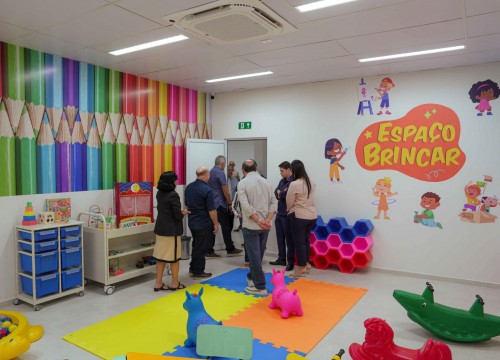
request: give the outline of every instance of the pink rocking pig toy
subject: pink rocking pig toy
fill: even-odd
[[[274,289],[272,293],[272,300],[269,306],[270,309],[281,308],[281,317],[284,319],[288,318],[290,314],[294,313],[298,316],[302,316],[303,312],[300,299],[297,294],[297,290],[290,292],[286,287],[284,278],[285,270],[281,272],[273,269],[273,275],[270,282],[274,285]]]

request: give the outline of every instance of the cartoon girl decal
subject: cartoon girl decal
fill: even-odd
[[[389,110],[389,97],[388,93],[395,85],[390,77],[386,77],[381,80],[379,87],[374,89],[378,92],[379,96],[380,95],[379,99],[381,99],[380,107],[380,111],[376,114],[378,115],[382,115],[384,107],[386,109],[385,114],[386,114],[390,115],[391,113]]]
[[[388,197],[389,198],[398,194],[397,192],[393,193],[391,191],[392,181],[389,177],[385,177],[385,178],[377,180],[375,185],[376,186],[372,188],[373,192],[373,196],[379,197],[379,201],[372,204],[378,205],[377,213],[374,219],[379,219],[382,212],[384,213],[384,219],[389,220],[391,219],[388,215],[389,205]]]
[[[342,143],[336,138],[332,138],[327,141],[325,145],[325,158],[330,160],[330,169],[329,173],[330,181],[333,182],[335,178],[338,183],[342,183],[340,177],[339,168],[344,171],[345,167],[340,164],[340,161],[346,153],[343,149]]]
[[[497,83],[493,81],[488,79],[488,80],[478,82],[473,85],[469,91],[470,100],[474,103],[480,103],[474,108],[478,111],[477,116],[482,116],[485,110],[487,115],[492,115],[492,108],[489,102],[496,99],[500,96],[500,89]]]

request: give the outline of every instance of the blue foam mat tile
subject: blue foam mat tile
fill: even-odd
[[[253,342],[252,356],[252,360],[286,360],[286,358],[290,352],[283,347],[277,348],[270,343],[266,344],[261,343],[258,339],[254,339]],[[198,355],[196,352],[196,346],[190,347],[177,346],[174,352],[167,352],[163,354],[164,356],[187,357],[197,358],[202,359],[206,359],[206,357]],[[236,360],[238,359],[231,358],[211,357],[211,359],[216,360]],[[294,352],[302,356],[307,355],[304,353]]]
[[[233,291],[246,294],[245,289],[247,286],[246,280],[246,276],[249,272],[249,269],[237,268],[225,273],[201,282],[202,284],[206,284]],[[266,281],[266,288],[271,294],[275,286],[271,282],[272,273],[265,273]],[[287,285],[296,280],[296,279],[285,276],[285,282]]]

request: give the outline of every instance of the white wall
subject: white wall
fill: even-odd
[[[470,180],[480,180],[484,174],[493,176],[493,182],[488,185],[488,193],[500,196],[500,169],[498,157],[500,153],[500,98],[491,102],[494,115],[478,117],[468,96],[471,85],[478,81],[489,79],[500,82],[500,63],[431,71],[390,75],[396,86],[390,93],[392,116],[357,116],[357,86],[359,79],[352,79],[221,94],[213,102],[213,138],[233,138],[241,136],[236,123],[252,118],[252,130],[244,130],[249,138],[267,137],[268,161],[268,178],[275,187],[280,178],[276,167],[283,160],[301,159],[305,163],[308,173],[317,183],[316,207],[325,220],[335,216],[344,216],[351,225],[359,218],[371,218],[376,230],[372,233],[374,240],[372,267],[422,274],[500,284],[500,269],[498,265],[500,220],[490,224],[473,224],[460,221],[458,215],[465,201],[463,186]],[[456,175],[447,181],[431,183],[417,180],[395,171],[368,171],[361,168],[354,153],[357,138],[365,127],[378,121],[401,118],[412,108],[425,103],[436,103],[452,108],[458,115],[461,125],[460,146],[467,156],[466,164]],[[399,192],[396,203],[390,205],[390,220],[373,220],[376,210],[372,189],[377,179],[386,176],[392,177],[394,191]],[[346,169],[341,173],[343,184],[331,184],[328,177],[328,162],[324,157],[324,146],[327,139],[340,138],[344,146],[350,149],[342,161]],[[445,229],[430,228],[413,223],[413,211],[420,210],[420,195],[429,190],[442,196],[441,205],[434,213]],[[268,251],[276,253],[275,235],[273,231],[268,243]],[[384,75],[365,79],[369,85],[377,86]],[[500,208],[492,208],[492,213],[500,216]],[[377,112],[378,101],[373,108]]]

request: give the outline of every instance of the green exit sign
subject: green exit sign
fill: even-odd
[[[250,122],[239,122],[238,125],[238,129],[251,129],[252,127],[252,123]]]

